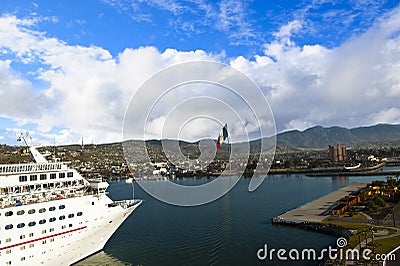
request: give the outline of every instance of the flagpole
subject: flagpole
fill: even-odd
[[[233,153],[232,152],[232,148],[230,144],[230,134],[228,134],[228,146],[230,149],[230,153],[229,154]],[[228,157],[229,163],[229,171],[231,171],[231,163],[230,156]],[[226,123],[226,128],[228,131],[227,125]]]
[[[134,182],[136,182],[136,181],[133,175],[132,176],[132,184],[131,182],[132,188],[132,193],[133,199],[132,197],[133,201],[135,199],[134,188]],[[138,175],[140,179],[140,173],[138,170]]]

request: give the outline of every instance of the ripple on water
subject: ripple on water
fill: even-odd
[[[89,257],[84,260],[73,265],[76,266],[96,266],[100,265],[105,266],[123,266],[132,265],[132,264],[125,262],[123,262],[109,254],[103,251],[101,251]]]

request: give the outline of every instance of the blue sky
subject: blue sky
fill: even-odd
[[[303,129],[315,125],[352,127],[377,123],[399,123],[400,108],[397,104],[400,96],[399,65],[399,40],[400,22],[399,1],[330,1],[326,0],[316,1],[213,1],[197,0],[185,1],[163,0],[137,1],[112,0],[96,1],[17,1],[2,0],[0,6],[0,95],[8,95],[0,101],[0,142],[14,144],[15,134],[18,129],[31,130],[41,142],[52,142],[54,136],[62,143],[75,143],[83,137],[89,142],[102,142],[121,141],[122,118],[130,97],[138,86],[162,68],[190,60],[211,60],[226,63],[246,74],[257,83],[270,103],[275,119],[277,130]],[[354,97],[360,102],[354,105],[350,100]]]

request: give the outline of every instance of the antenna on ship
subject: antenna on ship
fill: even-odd
[[[27,131],[25,134],[25,136],[23,132],[20,132],[20,135],[17,140],[19,142],[24,141],[25,144],[28,148],[29,151],[29,146],[31,146],[27,143],[26,138],[29,135]],[[31,138],[31,142],[32,144],[32,140]]]
[[[46,163],[47,161],[45,157],[41,154],[40,153],[33,145],[32,137],[31,136],[30,137],[28,132],[25,133],[25,136],[21,131],[20,136],[21,137],[18,137],[17,141],[21,141],[23,140],[27,147],[27,152],[30,152],[34,158],[34,159],[36,162],[37,163]],[[30,143],[29,145],[26,139],[29,136],[30,138]]]
[[[56,151],[55,138],[55,134],[53,137],[53,157],[54,163],[56,160]]]

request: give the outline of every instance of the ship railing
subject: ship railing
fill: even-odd
[[[73,193],[64,193],[66,194],[58,193],[52,194],[39,197],[40,193],[35,195],[33,195],[29,198],[23,198],[27,195],[26,193],[18,195],[7,195],[10,197],[3,197],[1,202],[0,200],[0,208],[16,207],[17,206],[29,205],[39,203],[48,202],[66,199],[91,195],[97,194],[93,191],[77,191]]]
[[[130,200],[125,200],[115,201],[112,203],[108,204],[108,207],[113,207],[120,206],[125,209],[129,208],[141,203],[143,201],[138,199],[137,199],[134,199]]]
[[[65,170],[68,168],[65,162],[49,162],[45,163],[38,163],[16,164],[12,164],[0,165],[0,175],[13,174],[23,173],[36,172],[52,171],[57,170]]]

